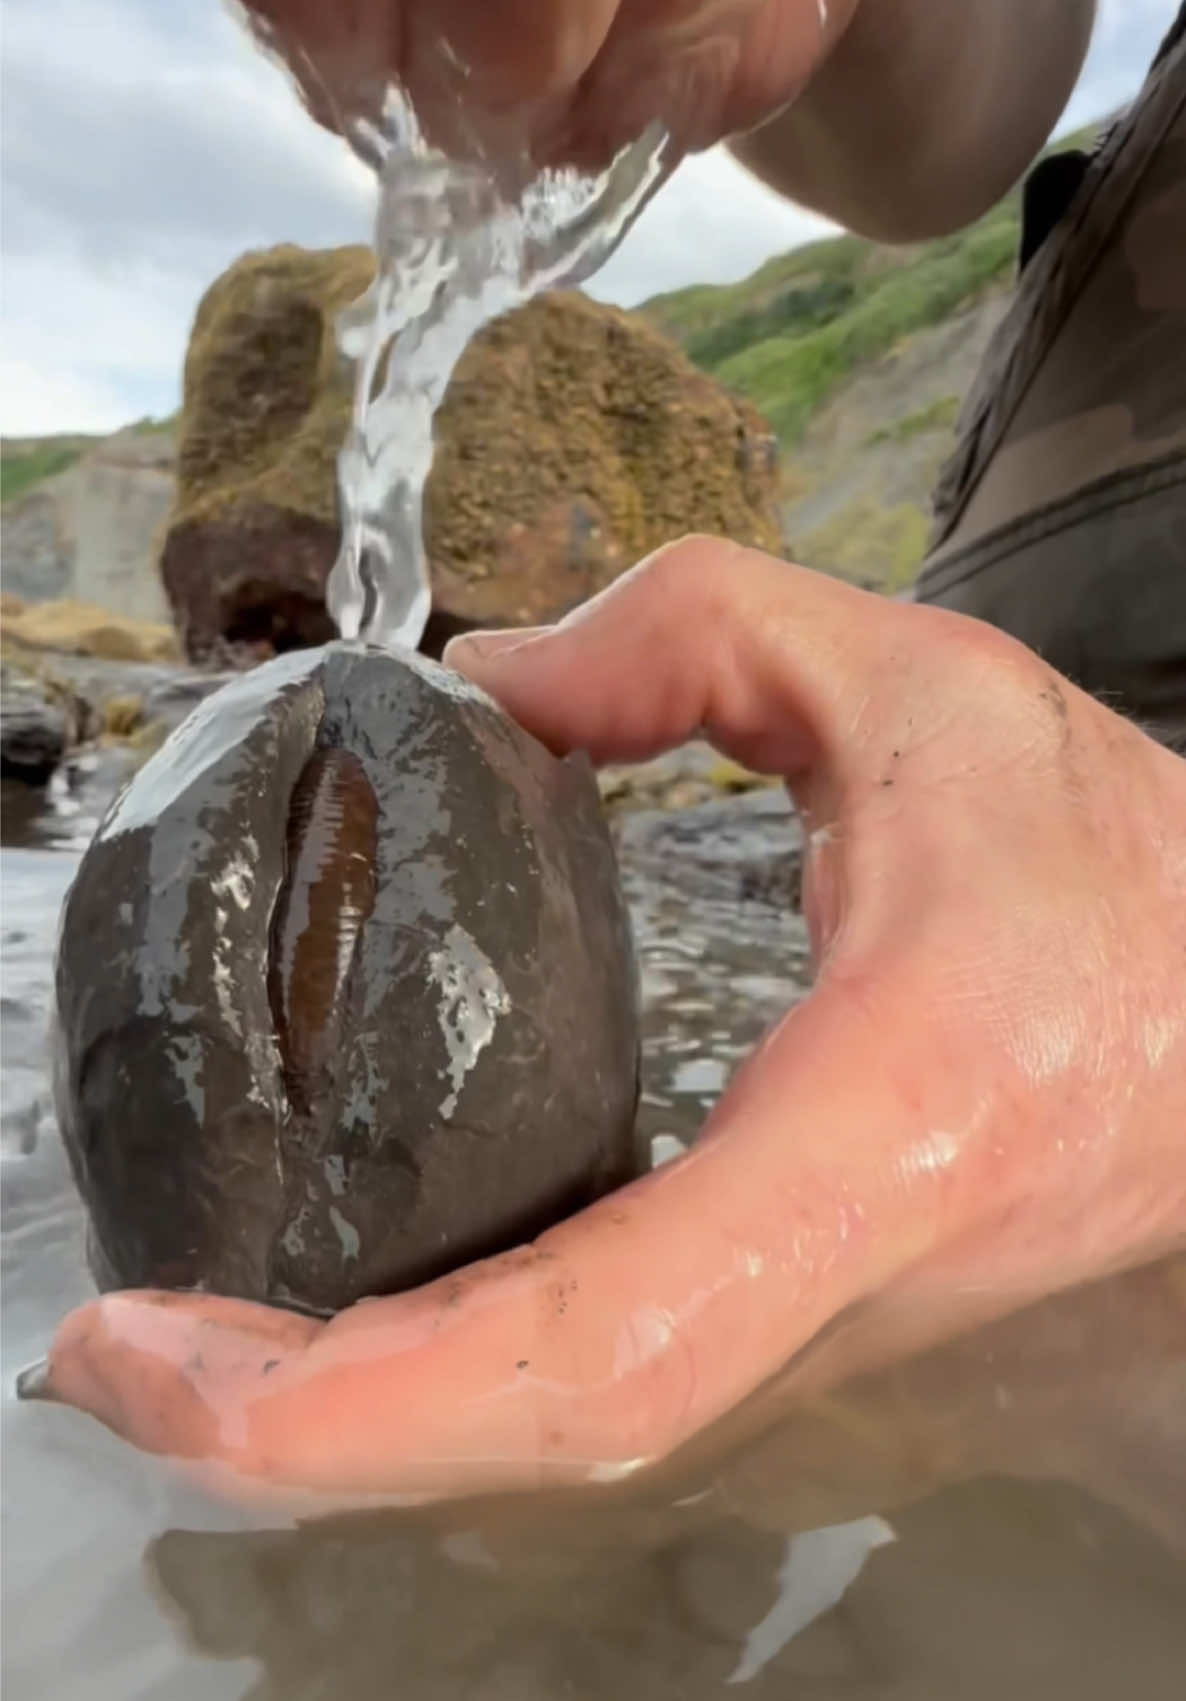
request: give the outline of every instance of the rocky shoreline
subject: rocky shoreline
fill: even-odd
[[[9,596],[0,627],[0,667],[3,683],[0,735],[6,777],[44,785],[61,763],[92,746],[120,744],[145,759],[196,704],[257,659],[248,653],[224,656],[234,665],[201,667],[170,658],[164,629],[95,610],[102,628],[76,615],[70,648],[53,644],[54,633],[69,635],[67,619],[51,616],[55,607],[82,609],[83,605],[38,604],[27,610]],[[695,741],[647,762],[605,767],[599,776],[602,798],[611,816],[634,811],[687,812],[708,803],[775,788],[777,781],[747,771],[701,741]]]
[[[54,650],[31,650],[9,640],[0,663],[3,686],[0,732],[5,776],[44,786],[61,764],[97,746],[118,746],[144,761],[196,705],[242,669],[207,670],[188,665],[124,661]],[[611,818],[640,813],[687,813],[747,796],[765,796],[776,813],[786,813],[784,793],[776,780],[749,772],[702,741],[694,741],[647,762],[607,766],[598,776],[602,798]]]
[[[43,788],[62,767],[97,747],[119,746],[127,751],[130,765],[147,757],[198,702],[230,677],[233,670],[200,669],[180,664],[175,634],[166,625],[126,618],[86,604],[65,601],[28,604],[6,594],[0,614],[0,763],[5,781]]]

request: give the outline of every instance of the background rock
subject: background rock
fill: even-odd
[[[203,658],[223,639],[235,644],[266,640],[277,650],[327,641],[334,631],[324,608],[324,583],[337,549],[336,458],[349,420],[350,366],[337,350],[336,316],[365,290],[373,274],[373,255],[363,246],[315,252],[288,245],[244,256],[215,281],[199,303],[187,353],[179,440],[177,493],[159,565],[164,587],[188,654]]]
[[[69,708],[47,682],[23,673],[5,663],[0,663],[0,771],[4,778],[21,780],[32,785],[44,785],[59,765],[74,734]]]
[[[56,460],[11,440],[4,444],[6,462],[16,469],[60,466],[22,493],[17,479],[18,495],[4,503],[0,525],[6,590],[28,600],[73,599],[116,610],[133,619],[165,623],[171,616],[156,566],[174,493],[175,434],[170,426],[144,422],[99,440],[67,439]]]
[[[649,805],[644,795],[637,806],[614,811],[615,838],[621,855],[636,874],[644,873],[656,883],[676,881],[684,901],[756,902],[791,914],[801,910],[804,845],[801,826],[783,785],[755,784],[752,788],[702,798],[693,793],[662,796]],[[687,752],[680,752],[676,760],[687,762]]]
[[[759,414],[694,368],[671,341],[638,318],[573,293],[544,297],[488,326],[462,358],[442,408],[426,505],[426,532],[437,607],[463,621],[529,623],[552,620],[600,589],[657,545],[687,531],[709,531],[777,553],[779,542],[774,440]]]
[[[201,700],[230,676],[213,670],[195,670],[178,665],[179,645],[172,627],[124,619],[105,610],[70,602],[24,603],[6,592],[0,605],[4,684],[2,722],[5,777],[43,784],[62,763],[72,773],[84,750],[119,745],[142,761]],[[13,805],[15,794],[6,790],[6,810]]]
[[[171,625],[124,617],[92,604],[67,599],[30,604],[14,612],[5,612],[3,629],[6,640],[33,650],[48,650],[115,661],[144,662],[164,662],[179,659],[179,645]]]
[[[859,584],[900,595],[912,582],[926,547],[933,480],[950,447],[957,406],[1013,287],[1020,230],[1020,189],[1014,189],[965,231],[926,242],[888,247],[845,234],[769,258],[751,276],[723,285],[695,285],[651,298],[627,317],[583,302],[585,321],[533,309],[489,330],[461,367],[447,402],[427,514],[439,607],[430,642],[475,619],[502,619],[613,572],[618,550],[629,556],[691,526],[733,532]],[[211,287],[196,319],[187,376],[183,488],[171,523],[168,565],[187,607],[206,580],[239,577],[239,587],[195,610],[195,626],[218,630],[225,600],[250,640],[327,635],[319,590],[336,546],[334,458],[348,418],[348,376],[336,352],[331,320],[368,285],[374,261],[365,247],[313,252],[290,247],[244,257]],[[72,434],[2,441],[3,561],[8,588],[32,599],[72,596],[153,620],[165,617],[157,560],[173,493],[173,431],[146,421],[104,440]],[[686,490],[728,463],[709,420],[695,442],[712,441],[706,465],[677,431],[672,455],[662,446],[673,367],[669,344],[657,369],[645,354],[647,325],[675,341],[705,380],[698,390],[714,419],[724,393],[742,398],[740,461],[755,459],[747,435],[760,415],[778,435],[760,444],[756,463],[779,459],[771,481],[737,508]],[[1092,147],[1099,123],[1051,143],[1053,150]],[[633,486],[654,523],[649,532],[631,513]],[[775,479],[782,507],[781,534],[766,506]],[[237,637],[224,657],[241,660],[245,643]],[[606,406],[592,433],[585,414]]]
[[[581,601],[658,543],[687,530],[713,530],[768,549],[779,547],[774,443],[758,414],[695,369],[669,340],[637,318],[574,295],[555,295],[535,302],[485,329],[462,358],[438,417],[436,458],[426,497],[426,535],[435,598],[434,641],[465,625],[551,620]],[[210,288],[199,307],[187,357],[178,464],[178,496],[162,555],[162,578],[188,653],[199,659],[220,641],[286,648],[330,637],[322,590],[338,546],[336,458],[349,419],[350,373],[333,335],[336,316],[370,282],[374,259],[364,247],[316,252],[285,247],[243,257]]]

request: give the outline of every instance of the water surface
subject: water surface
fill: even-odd
[[[617,1701],[660,1701],[717,1696],[1078,1701],[1178,1701],[1186,1668],[1186,1264],[1168,1264],[1063,1296],[906,1366],[720,1437],[660,1476],[610,1491],[282,1527],[251,1521],[200,1499],[92,1423],[64,1410],[13,1402],[13,1374],[43,1350],[56,1318],[91,1291],[82,1256],[82,1222],[50,1108],[43,1038],[58,906],[112,779],[100,771],[44,805],[6,791],[3,885],[3,1217],[4,1671],[8,1701]],[[807,947],[801,920],[791,911],[793,829],[780,795],[769,793],[670,814],[630,814],[619,823],[624,875],[638,933],[647,1014],[643,1130],[689,1140],[740,1055],[806,983]]]

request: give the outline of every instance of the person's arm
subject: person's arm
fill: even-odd
[[[979,216],[1014,183],[1047,139],[1073,88],[1090,41],[1096,0],[862,0],[842,40],[803,94],[767,123],[729,144],[736,157],[763,181],[788,197],[866,236],[885,241],[913,241],[953,231]]]

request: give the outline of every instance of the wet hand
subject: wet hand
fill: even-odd
[[[661,553],[556,629],[460,641],[449,657],[554,749],[585,748],[601,761],[644,758],[702,731],[736,761],[787,778],[809,834],[804,899],[819,972],[813,995],[787,1015],[733,1079],[693,1152],[559,1225],[531,1245],[399,1297],[362,1303],[324,1324],[213,1296],[108,1295],[64,1322],[52,1349],[47,1389],[143,1447],[187,1461],[211,1485],[238,1493],[306,1490],[330,1503],[617,1479],[668,1455],[798,1363],[810,1388],[1182,1242],[1186,1228],[1186,767],[997,631],[939,610],[894,604],[728,544],[694,538]]]
[[[248,11],[263,38],[286,60],[316,118],[335,129],[348,129],[355,118],[377,116],[388,80],[403,86],[430,138],[453,152],[500,145],[509,120],[540,164],[572,164],[599,169],[624,145],[659,119],[675,137],[680,153],[704,147],[759,123],[786,103],[816,70],[843,33],[857,0],[618,0],[360,0],[326,5],[323,0],[248,0]]]

